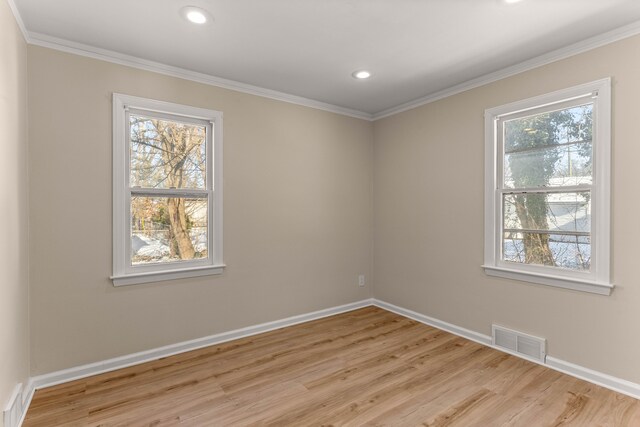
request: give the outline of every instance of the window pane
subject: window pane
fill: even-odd
[[[206,188],[206,127],[202,125],[183,123],[167,120],[131,115],[129,119],[130,125],[130,187],[139,186],[145,188]]]
[[[504,121],[504,187],[509,188],[516,188],[592,184],[592,135],[593,103],[511,120]]]
[[[544,147],[505,154],[504,167],[504,188],[529,187],[553,187],[585,184],[592,185],[592,142],[581,142],[552,147]]]
[[[134,196],[131,200],[131,261],[132,265],[151,263],[160,263],[207,258],[207,230],[208,204],[206,199],[155,197]]]
[[[591,246],[590,237],[569,235],[540,233],[516,232],[504,232],[503,237],[503,260],[517,263],[552,266],[587,272],[590,268]]]
[[[530,230],[576,232],[591,233],[591,203],[590,192],[549,193],[537,193],[503,194],[503,226],[505,230]]]

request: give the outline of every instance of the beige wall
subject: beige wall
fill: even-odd
[[[30,197],[31,305],[32,375],[40,374],[368,298],[370,289],[357,287],[357,274],[372,275],[372,126],[370,122],[169,77],[29,45]],[[224,113],[224,248],[226,268],[225,275],[115,288],[111,284],[112,236],[111,93],[116,92],[219,110]]]
[[[0,219],[3,229],[0,247],[0,410],[2,410],[16,384],[25,381],[29,375],[28,360],[29,356],[28,323],[28,210],[27,139],[27,83],[26,74],[27,46],[6,1],[0,1],[0,122],[1,126],[0,147],[0,198],[1,202]]]
[[[547,338],[549,355],[636,382],[640,382],[640,287],[638,278],[640,193],[638,189],[640,149],[638,128],[640,89],[640,37],[634,37],[375,122],[374,129],[375,297],[488,335],[493,322]],[[480,267],[483,261],[483,112],[488,108],[608,76],[613,78],[613,111],[612,266],[615,291],[608,297],[488,277]]]

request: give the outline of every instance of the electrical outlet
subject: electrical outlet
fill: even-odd
[[[358,276],[358,285],[361,287],[365,286],[365,276],[361,274],[361,275]]]

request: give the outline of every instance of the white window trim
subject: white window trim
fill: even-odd
[[[222,252],[222,186],[222,113],[217,111],[126,95],[114,93],[113,98],[113,274],[110,278],[115,286],[129,285],[209,275],[222,274],[224,267]],[[209,257],[205,260],[182,261],[173,263],[130,266],[130,193],[128,185],[129,158],[127,115],[128,110],[140,110],[183,118],[188,121],[204,121],[213,131],[212,137],[207,138],[207,151],[214,156],[208,155],[208,171],[213,167],[213,174],[207,173],[209,209],[208,215],[209,227],[208,233]]]
[[[485,224],[484,269],[487,275],[494,276],[604,295],[609,295],[614,287],[610,279],[610,209],[611,137],[611,78],[605,78],[600,80],[497,107],[485,110]],[[586,95],[592,93],[598,94],[594,104],[596,119],[594,123],[595,143],[593,147],[594,161],[591,234],[592,240],[592,263],[590,273],[535,265],[521,265],[501,261],[499,252],[500,244],[499,240],[502,224],[500,202],[498,198],[498,156],[499,152],[496,119],[502,116],[528,110],[536,109]]]

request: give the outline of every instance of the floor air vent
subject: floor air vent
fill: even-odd
[[[546,343],[544,339],[526,334],[521,332],[509,329],[496,325],[492,325],[492,344],[495,346],[515,354],[544,363],[546,355]]]

